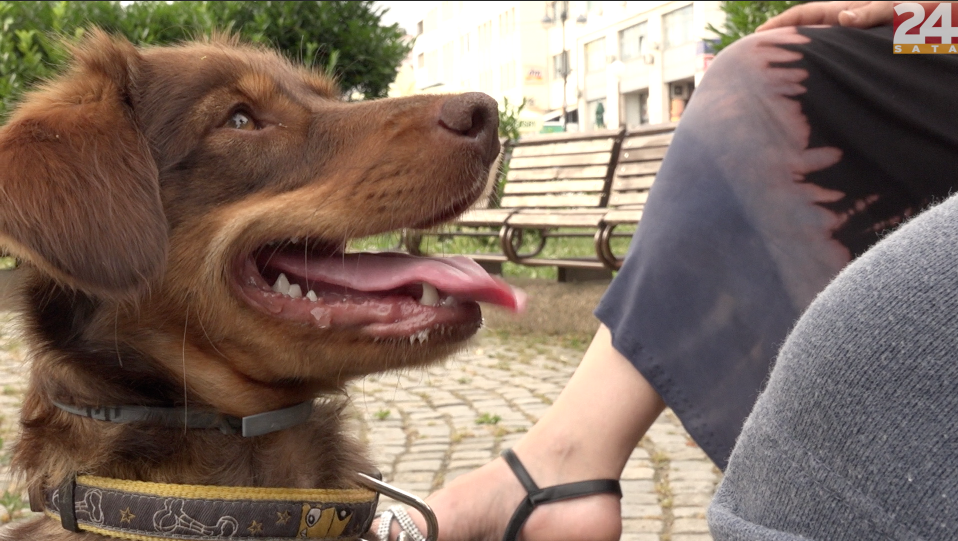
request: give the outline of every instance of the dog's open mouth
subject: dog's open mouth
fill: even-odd
[[[329,247],[314,247],[299,243],[288,242],[280,245],[265,245],[242,260],[238,284],[241,295],[252,305],[275,317],[311,325],[320,328],[350,328],[358,330],[374,339],[409,339],[410,344],[435,339],[459,340],[470,336],[481,325],[481,313],[477,302],[485,302],[516,311],[523,310],[525,294],[492,276],[467,257],[427,258],[395,253],[345,253]]]

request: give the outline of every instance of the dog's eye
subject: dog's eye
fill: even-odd
[[[228,127],[243,130],[255,130],[256,128],[255,124],[248,114],[241,112],[235,112],[230,118],[227,124]]]

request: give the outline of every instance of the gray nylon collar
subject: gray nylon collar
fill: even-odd
[[[171,427],[182,427],[194,429],[219,429],[225,434],[240,434],[244,437],[254,437],[293,427],[306,422],[310,416],[312,409],[312,401],[307,401],[290,407],[240,418],[208,410],[173,407],[122,406],[76,407],[54,402],[55,407],[71,414],[114,423],[143,423]]]

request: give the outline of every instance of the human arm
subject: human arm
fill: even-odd
[[[857,28],[869,28],[882,25],[891,24],[893,19],[893,1],[841,1],[829,2],[810,2],[795,6],[772,18],[757,28],[757,32],[783,27],[811,25],[838,25]]]

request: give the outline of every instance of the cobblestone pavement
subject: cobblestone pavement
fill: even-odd
[[[359,431],[370,444],[374,458],[388,481],[423,497],[446,482],[495,458],[503,448],[511,446],[552,403],[574,370],[585,346],[578,344],[562,344],[562,340],[520,336],[506,337],[484,331],[466,352],[428,370],[370,376],[358,382],[351,388]],[[720,478],[720,473],[693,443],[671,411],[664,412],[632,454],[623,476],[623,541],[710,541],[705,518],[705,508]],[[0,312],[0,436],[4,439],[0,454],[0,491],[12,489],[6,466],[10,445],[15,436],[20,398],[26,381],[25,352],[11,331],[14,322],[8,313]],[[386,499],[380,507],[392,504]]]

